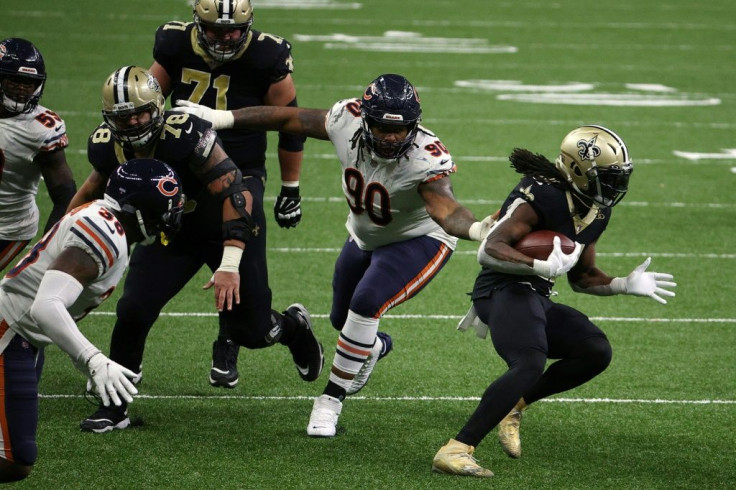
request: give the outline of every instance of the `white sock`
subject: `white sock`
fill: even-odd
[[[348,311],[347,319],[339,336],[336,349],[336,354],[333,361],[333,367],[345,373],[351,374],[350,379],[342,378],[331,372],[329,380],[346,389],[352,384],[352,379],[362,366],[369,355],[375,342],[378,329],[379,320],[359,315],[352,311]]]

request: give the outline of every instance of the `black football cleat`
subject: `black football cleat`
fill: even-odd
[[[83,420],[80,424],[80,429],[84,432],[105,433],[116,429],[120,430],[128,428],[131,424],[130,420],[127,414],[127,408],[125,403],[121,406],[111,405],[107,407],[101,405],[96,412],[89,417]]]
[[[212,365],[209,377],[209,383],[214,387],[220,387],[230,389],[234,388],[237,384],[239,380],[239,374],[237,370],[237,359],[239,350],[239,346],[229,340],[222,341],[218,339],[213,344]]]
[[[298,327],[295,337],[288,346],[295,364],[300,376],[304,380],[310,382],[316,380],[320,376],[324,363],[324,356],[322,344],[317,340],[312,329],[311,318],[307,309],[299,303],[295,303],[288,307],[284,314],[296,320]]]

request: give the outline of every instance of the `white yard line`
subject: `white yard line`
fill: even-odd
[[[713,400],[709,399],[693,400],[645,399],[579,398],[546,398],[538,401],[548,403],[587,403],[610,404],[660,404],[683,405],[731,405],[736,404],[736,400]],[[316,397],[309,396],[268,396],[246,395],[150,395],[140,394],[135,399],[170,400],[200,400],[204,399],[211,400],[243,400],[266,401],[289,401],[312,400]],[[411,402],[479,401],[480,397],[435,396],[403,397],[383,397],[351,396],[350,400],[366,401]],[[84,395],[53,394],[39,394],[39,397],[49,399],[84,398]]]
[[[656,318],[634,317],[599,317],[591,316],[590,319],[596,321],[629,322],[666,323],[736,323],[736,318]],[[462,315],[424,314],[386,314],[381,318],[394,319],[418,319],[441,320],[458,320],[462,318]],[[217,312],[161,312],[159,316],[172,317],[217,317]],[[115,316],[117,313],[110,311],[93,311],[89,315],[104,316]],[[309,313],[312,318],[329,318],[328,314]]]

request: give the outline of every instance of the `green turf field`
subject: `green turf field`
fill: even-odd
[[[666,306],[637,297],[600,298],[573,293],[562,279],[557,299],[585,311],[607,332],[615,352],[609,370],[582,387],[530,407],[522,424],[523,458],[511,461],[502,453],[493,433],[475,451],[482,464],[497,473],[490,482],[431,474],[431,457],[464,423],[488,383],[506,369],[489,342],[455,331],[478,269],[474,243],[463,242],[441,275],[417,297],[389,313],[380,326],[394,337],[395,351],[380,363],[368,388],[345,402],[337,438],[310,440],[305,431],[312,403],[327,381],[327,369],[316,383],[302,383],[285,348],[241,352],[239,387],[227,392],[210,388],[207,379],[216,323],[211,294],[200,289],[209,274],[204,270],[165,310],[148,339],[141,396],[131,407],[131,416],[143,418],[143,426],[105,435],[81,434],[77,423],[95,409],[81,397],[85,380],[58,348],[49,348],[42,383],[39,459],[33,472],[18,488],[359,488],[667,488],[736,488],[736,310],[734,303],[736,188],[736,4],[731,0],[703,2],[636,0],[609,2],[518,0],[439,1],[435,0],[254,0],[256,29],[284,36],[292,42],[300,106],[326,108],[339,99],[361,95],[363,87],[380,73],[399,72],[416,84],[423,103],[424,122],[452,152],[459,169],[453,180],[456,195],[481,217],[496,209],[518,179],[505,158],[515,146],[555,157],[564,134],[580,124],[595,123],[611,127],[624,138],[636,165],[630,189],[598,246],[598,266],[615,275],[624,275],[650,255],[653,270],[675,274],[677,296]],[[31,0],[4,4],[0,37],[25,37],[41,48],[50,74],[42,103],[65,118],[71,143],[67,153],[79,186],[91,170],[85,155],[87,137],[100,121],[100,87],[109,73],[126,63],[150,67],[154,29],[168,20],[190,21],[190,8],[184,0],[102,2],[89,0]],[[328,323],[332,267],[346,235],[339,166],[330,143],[311,140],[306,146],[302,185],[304,218],[298,228],[285,231],[269,220],[269,262],[275,309],[299,301],[310,307],[330,365],[337,334]],[[108,348],[116,295],[80,325],[95,344]],[[268,209],[279,186],[274,137],[271,141]],[[50,203],[42,185],[39,196],[45,215]]]

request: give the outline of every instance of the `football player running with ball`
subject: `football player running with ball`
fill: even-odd
[[[208,108],[184,102],[181,109],[212,121],[216,129],[238,127],[281,131],[331,141],[342,164],[342,187],[350,209],[346,225],[349,235],[336,262],[332,283],[333,297],[330,317],[333,327],[340,331],[329,381],[322,395],[315,399],[307,429],[309,436],[333,437],[345,396],[358,392],[365,384],[377,361],[392,349],[391,337],[378,330],[380,318],[389,310],[416,295],[436,276],[450,258],[459,238],[481,241],[492,227],[492,217],[477,221],[471,212],[456,200],[451,187],[450,175],[456,171],[456,166],[448,150],[435,134],[419,124],[421,115],[420,100],[414,87],[404,76],[387,74],[378,77],[366,88],[363,97],[336,102],[330,110],[274,107],[252,107],[229,111],[213,111]]]
[[[153,241],[160,233],[170,240],[180,229],[184,204],[181,181],[173,169],[162,162],[152,159],[134,159],[118,167],[112,174],[101,199],[75,209],[64,217],[9,272],[0,284],[0,376],[0,426],[0,482],[16,481],[28,476],[37,457],[36,433],[39,416],[38,387],[42,364],[38,359],[38,350],[49,344],[55,344],[70,357],[75,366],[87,376],[104,406],[117,406],[131,402],[137,391],[132,380],[137,374],[108,358],[81,333],[76,323],[110,296],[123,275],[128,261],[129,248],[135,243]]]
[[[290,44],[282,37],[252,29],[254,14],[250,0],[196,0],[193,7],[193,22],[172,21],[160,26],[156,32],[153,54],[155,61],[149,69],[161,85],[164,96],[175,100],[184,99],[216,109],[231,109],[254,105],[297,106],[296,90],[292,76],[293,64]],[[245,129],[223,129],[218,135],[227,154],[249,182],[249,188],[254,197],[253,225],[260,231],[249,243],[238,266],[242,277],[249,277],[241,285],[241,295],[265,312],[270,312],[272,298],[269,286],[266,248],[267,220],[262,208],[266,176],[266,132]],[[296,227],[302,218],[299,187],[304,137],[281,132],[278,139],[278,156],[282,186],[274,207],[275,220],[281,228]],[[239,378],[237,367],[238,344],[233,343],[226,324],[221,320],[218,337],[213,344],[209,382],[214,387],[235,388]],[[306,379],[312,381],[320,373],[304,365]]]
[[[608,224],[613,208],[625,195],[633,168],[626,145],[616,133],[603,127],[591,125],[574,129],[562,140],[561,151],[554,164],[543,156],[516,148],[509,158],[513,167],[524,176],[504,202],[497,223],[478,251],[478,259],[483,268],[476,280],[472,296],[473,306],[459,328],[474,324],[482,337],[490,330],[494,348],[508,365],[508,370],[486,389],[477,408],[457,435],[436,453],[432,467],[434,472],[490,478],[494,473],[479,465],[473,454],[476,447],[494,427],[498,426],[498,438],[505,453],[514,459],[521,456],[519,428],[523,409],[535,401],[580,386],[605,370],[611,359],[611,347],[604,333],[581,312],[550,300],[555,278],[566,274],[573,291],[602,296],[629,294],[650,297],[663,304],[676,293],[664,288],[675,287],[672,275],[647,271],[651,257],[625,277],[610,277],[595,265],[595,245]],[[562,252],[559,238],[555,237],[553,250],[547,260],[533,259],[514,249],[514,244],[534,230],[549,230],[561,233],[577,243],[570,255]],[[558,360],[545,369],[548,358]]]

